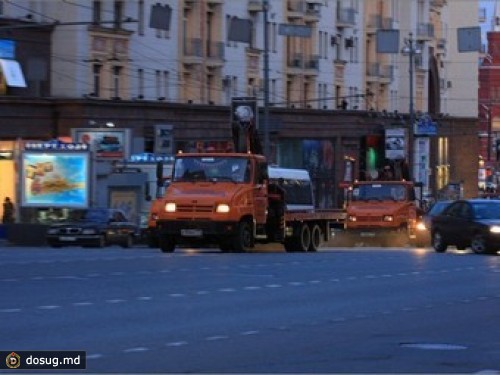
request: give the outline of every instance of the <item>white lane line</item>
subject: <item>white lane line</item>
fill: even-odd
[[[381,276],[385,278],[390,278],[394,276],[390,274],[385,274]]]
[[[173,294],[169,294],[169,296],[174,298],[185,297],[185,294],[177,293],[171,293]]]
[[[243,288],[245,290],[258,290],[262,288],[258,286],[248,286]]]
[[[170,273],[171,271],[167,269],[163,269],[165,270],[161,270],[160,273]]]
[[[38,276],[36,277],[32,277],[31,280],[35,280],[38,281],[46,279],[43,277]]]
[[[401,273],[397,273],[398,276],[406,276],[409,274],[402,272]]]
[[[176,342],[170,342],[166,344],[166,346],[173,347],[177,347],[184,346],[188,344],[188,342],[184,341],[180,341]]]
[[[363,276],[367,279],[374,279],[378,278],[378,276],[372,275],[365,275],[367,276]]]
[[[211,292],[207,291],[201,290],[203,291],[197,291],[196,294],[199,295],[206,295],[210,293]]]
[[[265,286],[265,287],[270,288],[278,288],[283,287],[279,284],[268,284],[266,285]]]
[[[0,309],[0,313],[12,313],[19,312],[22,310],[18,308],[12,308],[10,309]]]
[[[346,320],[346,318],[342,317],[337,317],[339,318],[334,318],[330,320],[334,323],[343,322],[347,321]]]
[[[105,303],[111,303],[113,304],[125,302],[125,300],[123,299],[110,299],[105,301],[107,302]]]
[[[67,275],[69,276],[59,276],[55,277],[56,279],[69,280],[79,280],[80,278],[76,276],[71,276]]]
[[[206,341],[215,341],[227,339],[230,337],[223,335],[217,335],[215,336],[210,336],[205,338]]]
[[[152,297],[148,296],[141,296],[136,298],[138,299],[136,300],[143,301],[147,301],[152,300]]]
[[[357,277],[355,276],[349,276],[351,277],[347,277],[347,280],[351,281],[356,280],[357,280]]]
[[[301,286],[305,284],[302,282],[296,282],[295,281],[287,283],[292,286]]]
[[[251,335],[255,335],[259,333],[259,331],[255,330],[251,330],[247,331],[244,331],[240,333],[240,335],[245,336]]]
[[[87,361],[89,359],[98,359],[103,357],[103,355],[99,353],[94,353],[96,354],[91,354],[86,356]]]
[[[120,276],[124,275],[124,272],[113,272],[109,275],[116,276]]]
[[[235,289],[233,288],[221,288],[217,290],[220,292],[235,292]]]
[[[336,278],[332,279],[330,279],[330,281],[335,282],[340,282],[340,279]]]
[[[46,310],[52,310],[60,308],[60,306],[56,305],[42,305],[44,306],[40,306],[36,307],[39,309]]]
[[[322,282],[319,280],[310,280],[309,283],[312,284],[319,284]]]
[[[0,281],[5,282],[16,282],[20,280],[15,278],[11,278],[9,279],[3,279]]]
[[[85,306],[89,306],[94,304],[91,302],[83,301],[85,302],[79,302],[73,303],[73,306],[78,306],[76,307]]]
[[[149,351],[151,349],[144,347],[137,347],[133,348],[129,348],[122,351],[125,353],[137,353]]]
[[[387,311],[382,311],[382,314],[385,315],[389,315],[393,314],[393,312],[389,310],[385,310]]]
[[[101,275],[98,273],[89,273],[91,274],[87,274],[86,277],[98,277]]]

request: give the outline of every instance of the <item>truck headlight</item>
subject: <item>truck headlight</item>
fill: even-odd
[[[392,215],[384,215],[383,220],[383,221],[387,222],[391,222],[395,220],[394,219]]]
[[[500,233],[500,226],[496,225],[495,226],[491,226],[490,228],[490,232],[493,233],[497,234]]]
[[[425,223],[421,222],[418,222],[416,226],[416,229],[420,231],[424,231],[427,230]]]
[[[356,216],[349,215],[348,220],[352,222],[356,222],[357,221]]]
[[[176,204],[172,202],[170,202],[165,204],[165,211],[168,212],[172,212],[170,213],[176,212]]]
[[[218,204],[216,207],[216,212],[219,213],[228,213],[230,210],[230,206],[227,204]]]

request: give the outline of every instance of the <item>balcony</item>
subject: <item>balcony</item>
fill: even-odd
[[[225,50],[225,46],[224,42],[206,42],[207,54],[207,66],[218,67],[224,65]]]
[[[287,64],[290,75],[291,74],[295,73],[296,74],[300,72],[301,73],[304,66],[304,58],[302,54],[293,54],[292,57],[287,60]]]
[[[320,10],[320,5],[319,5],[312,3],[307,3],[306,9],[305,10],[304,21],[307,22],[318,22],[320,18],[321,13]]]
[[[319,56],[317,55],[312,55],[305,59],[304,69],[305,68],[306,69],[305,74],[308,75],[317,75],[319,71]]]
[[[287,17],[290,19],[301,19],[304,17],[305,7],[305,2],[302,0],[288,0],[287,3],[287,10],[288,12]]]
[[[248,3],[248,12],[252,12],[250,13],[256,12],[260,12],[263,10],[262,1],[263,0],[249,0]]]
[[[419,23],[417,26],[417,32],[416,39],[420,41],[429,41],[433,39],[434,37],[434,25],[430,23]]]
[[[355,23],[355,9],[351,8],[338,8],[337,10],[336,21],[336,26],[340,28],[354,27]]]
[[[379,82],[385,84],[389,84],[393,81],[394,77],[394,66],[392,65],[381,65],[379,69]]]
[[[199,38],[188,38],[184,40],[184,57],[183,62],[186,64],[201,64],[203,60],[203,55],[202,40]]]
[[[375,14],[377,15],[371,15],[369,16],[369,20],[367,24],[366,31],[367,34],[375,34],[377,30],[382,29],[383,25],[383,20],[381,15]]]
[[[366,78],[367,82],[379,82],[380,72],[380,64],[378,63],[367,63],[366,70]]]

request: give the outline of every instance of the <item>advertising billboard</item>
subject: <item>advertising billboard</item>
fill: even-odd
[[[391,129],[385,129],[385,157],[392,160],[405,159],[406,153],[406,133],[404,128],[395,128]]]
[[[115,160],[123,160],[129,158],[130,152],[130,129],[112,129],[80,128],[72,129],[72,138],[73,142],[88,144],[95,153],[96,158],[100,159]]]
[[[21,206],[28,207],[52,207],[85,208],[89,206],[90,182],[90,160],[88,152],[34,151],[24,151],[21,156]]]

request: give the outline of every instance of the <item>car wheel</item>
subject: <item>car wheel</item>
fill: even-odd
[[[122,242],[122,247],[126,248],[130,248],[133,247],[133,237],[130,235],[129,234],[123,243]]]
[[[480,234],[476,234],[473,238],[471,244],[472,251],[477,254],[484,255],[493,253],[493,251],[490,246],[488,246],[487,242],[484,236]]]
[[[439,231],[435,231],[432,235],[432,241],[433,247],[436,252],[441,253],[445,252],[448,246],[444,239],[442,235]]]

